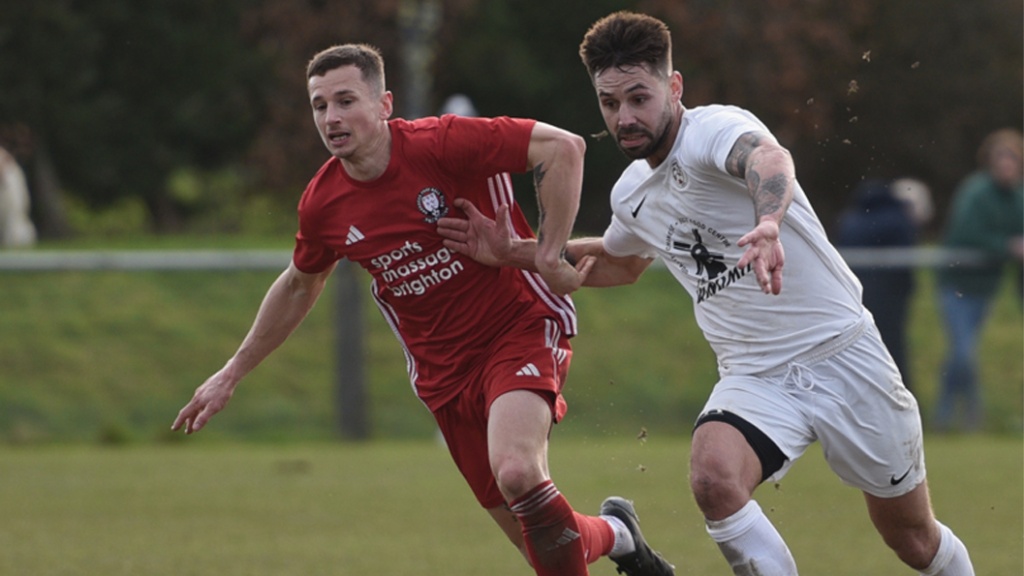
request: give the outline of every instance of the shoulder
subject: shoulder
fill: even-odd
[[[682,119],[681,132],[676,153],[680,160],[686,164],[708,164],[724,170],[726,158],[737,142],[744,134],[757,133],[771,134],[765,126],[752,113],[739,107],[724,105],[707,105],[686,110]]]
[[[335,183],[342,178],[343,167],[338,159],[332,156],[328,158],[307,184],[298,204],[298,208],[301,214],[307,214],[318,205],[324,201],[324,196],[327,192],[329,188],[328,183]]]
[[[991,177],[987,172],[979,170],[970,174],[961,181],[957,188],[955,200],[955,204],[961,207],[969,206],[981,201],[995,193],[996,187]]]
[[[699,133],[738,129],[755,130],[767,130],[766,126],[750,111],[736,106],[713,104],[687,109],[684,115],[684,121],[696,128]]]

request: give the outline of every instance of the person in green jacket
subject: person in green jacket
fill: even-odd
[[[983,412],[980,391],[977,380],[977,344],[992,301],[1006,273],[1007,264],[1012,262],[1019,288],[1024,251],[1024,138],[1018,129],[1005,128],[989,134],[981,144],[978,154],[980,169],[966,177],[958,186],[944,234],[943,244],[947,249],[976,251],[983,256],[983,263],[966,262],[941,268],[937,276],[939,298],[948,338],[948,349],[941,376],[941,383],[934,423],[938,430],[946,431],[953,428],[959,402],[963,404],[964,428],[976,431],[982,424]]]

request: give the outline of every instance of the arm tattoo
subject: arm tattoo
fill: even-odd
[[[542,161],[533,169],[533,175],[535,190],[537,195],[538,215],[538,228],[537,239],[538,245],[542,244],[544,240],[543,225],[546,213],[541,194],[540,192],[542,183],[547,172]]]
[[[763,185],[754,190],[755,217],[758,223],[761,217],[767,215],[774,214],[783,209],[788,183],[788,178],[783,174],[776,174],[763,182]]]
[[[547,173],[543,161],[534,168],[533,173],[534,183],[535,189],[539,192],[542,182]]]
[[[747,178],[748,162],[750,155],[756,147],[762,143],[763,139],[763,135],[755,132],[749,132],[740,136],[735,143],[726,160],[726,168],[729,174],[739,178]]]

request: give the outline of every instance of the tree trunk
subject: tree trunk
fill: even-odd
[[[29,189],[31,201],[31,213],[40,239],[56,239],[72,237],[75,233],[68,219],[57,171],[55,167],[45,144],[40,143],[35,148],[32,158],[33,185]]]

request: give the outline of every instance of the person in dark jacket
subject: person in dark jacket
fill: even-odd
[[[837,246],[869,248],[894,247],[910,247],[916,243],[916,226],[905,203],[896,197],[888,180],[872,179],[861,181],[853,190],[853,204],[840,215],[836,241]],[[906,331],[910,298],[914,290],[914,270],[908,266],[869,265],[850,266],[863,286],[863,303],[872,314],[885,344],[901,372],[905,386],[910,390],[912,381],[907,358]]]

